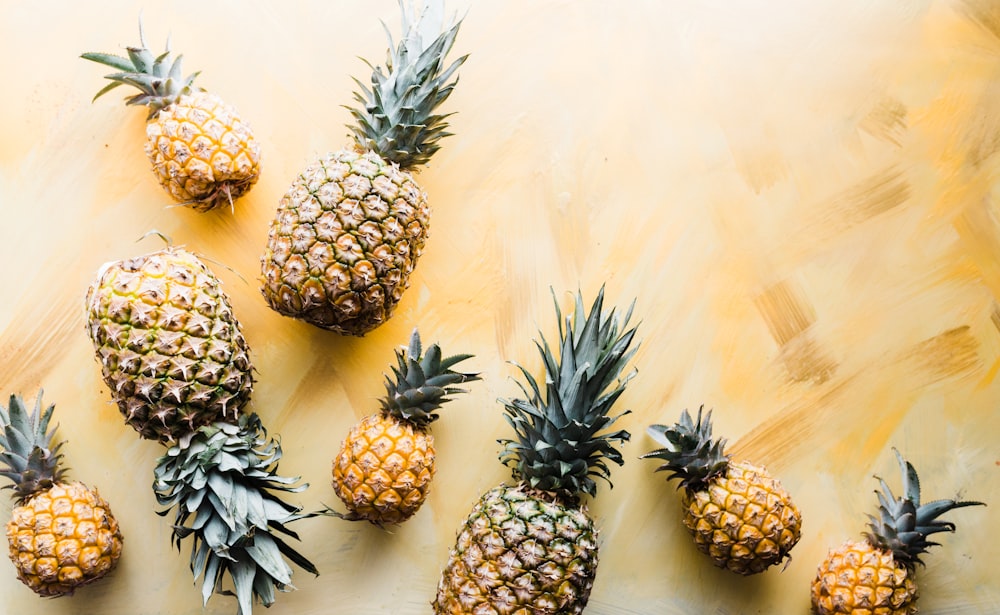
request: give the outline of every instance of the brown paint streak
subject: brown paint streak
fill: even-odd
[[[818,438],[817,431],[828,429],[831,419],[845,411],[838,402],[850,389],[855,378],[842,378],[820,389],[815,389],[817,394],[803,398],[794,405],[781,410],[746,434],[727,449],[735,458],[752,460],[757,463],[784,465],[797,457],[801,449],[815,447]]]
[[[756,298],[755,302],[771,333],[777,343],[781,346],[785,345],[807,328],[815,321],[815,313],[802,292],[795,288],[785,281],[781,281],[768,288]]]
[[[829,380],[836,371],[837,363],[823,352],[816,341],[807,336],[799,336],[784,346],[780,356],[791,379],[797,382],[807,382],[815,384],[821,384]]]
[[[967,18],[999,40],[1000,40],[1000,4],[992,0],[964,0],[961,4],[963,8],[961,12],[965,14]]]
[[[990,319],[994,327],[1000,332],[1000,305],[994,302],[993,304],[993,308],[990,315]]]
[[[972,334],[969,326],[960,326],[918,343],[903,355],[904,360],[914,361],[915,366],[926,374],[931,380],[921,379],[925,384],[970,373],[980,367],[981,361],[978,352],[978,342]]]
[[[897,100],[891,98],[887,98],[878,102],[865,118],[859,124],[861,129],[875,137],[889,142],[897,146],[901,144],[900,139],[907,129],[907,108]]]
[[[27,394],[23,389],[44,386],[44,378],[58,363],[62,355],[61,348],[71,339],[87,339],[81,323],[76,317],[82,314],[82,299],[72,294],[57,302],[49,303],[47,308],[40,312],[39,307],[45,305],[46,301],[35,302],[39,297],[28,297],[25,303],[0,335],[0,373],[4,374],[5,387]],[[51,300],[53,295],[45,295]]]
[[[852,226],[899,206],[908,200],[911,194],[911,190],[903,172],[894,168],[889,168],[878,173],[848,189],[833,198],[829,205],[829,209],[834,221],[842,220]]]

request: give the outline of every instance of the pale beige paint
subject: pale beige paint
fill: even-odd
[[[483,378],[434,425],[440,467],[429,502],[410,522],[390,532],[333,519],[306,520],[296,526],[322,576],[296,573],[296,592],[281,595],[268,614],[426,613],[455,532],[478,494],[510,476],[496,458],[496,439],[509,434],[496,398],[515,395],[513,360],[540,369],[531,338],[556,331],[549,287],[565,306],[577,286],[590,296],[604,283],[610,301],[624,307],[635,297],[643,344],[634,361],[639,373],[619,402],[634,439],[623,448],[627,462],[589,505],[602,530],[601,563],[588,614],[799,614],[808,612],[808,585],[827,548],[858,536],[874,503],[875,473],[899,487],[891,447],[901,449],[921,470],[926,496],[981,499],[991,506],[955,511],[958,533],[944,535],[918,573],[923,613],[1000,613],[996,506],[1000,506],[1000,261],[1000,1],[812,0],[666,2],[476,1],[452,5],[467,17],[455,52],[471,54],[448,106],[454,134],[420,177],[433,206],[432,238],[394,319],[364,339],[347,339],[271,313],[257,291],[259,259],[276,202],[297,172],[321,153],[345,143],[353,75],[366,80],[361,55],[381,62],[385,47],[379,19],[397,29],[396,2],[121,2],[0,2],[0,46],[4,91],[0,99],[0,289],[0,388],[32,396],[41,385],[54,403],[73,476],[99,487],[122,521],[125,555],[115,575],[64,600],[40,600],[15,580],[12,566],[0,565],[0,613],[162,614],[235,613],[234,600],[218,595],[203,609],[183,554],[170,548],[168,521],[156,515],[150,474],[161,447],[138,439],[110,402],[83,326],[82,295],[101,263],[156,248],[156,239],[135,240],[154,227],[212,260],[244,325],[258,372],[253,407],[286,448],[281,469],[313,485],[293,500],[309,509],[338,503],[328,483],[331,457],[351,424],[374,409],[392,353],[415,325],[449,352],[470,352]],[[237,106],[263,142],[263,179],[232,211],[199,213],[169,205],[142,156],[144,111],[124,108],[117,92],[90,104],[106,70],[78,58],[82,51],[114,51],[134,42],[141,10],[150,42],[159,47],[169,32],[199,81]],[[714,409],[717,433],[729,437],[733,453],[767,465],[793,494],[804,515],[804,535],[786,569],[743,579],[712,567],[681,529],[677,492],[639,456],[655,446],[643,429],[703,404]]]

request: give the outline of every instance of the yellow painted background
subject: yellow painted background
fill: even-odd
[[[497,438],[509,435],[497,397],[515,395],[513,360],[540,372],[532,341],[538,330],[555,335],[550,285],[565,306],[578,285],[589,298],[605,282],[609,300],[623,307],[635,297],[643,344],[634,362],[640,373],[619,402],[634,439],[623,448],[627,463],[589,505],[602,530],[601,562],[588,614],[788,614],[808,612],[808,583],[828,547],[858,536],[874,503],[875,473],[899,486],[891,448],[898,447],[920,469],[926,496],[981,499],[991,506],[955,511],[958,533],[945,535],[918,573],[923,613],[1000,613],[996,506],[1000,506],[1000,306],[1000,193],[1000,1],[812,0],[665,2],[529,1],[451,3],[467,17],[454,52],[471,54],[448,106],[454,134],[420,177],[433,207],[432,237],[394,319],[362,340],[344,338],[271,313],[258,292],[259,260],[277,201],[296,173],[321,153],[345,144],[353,76],[368,79],[359,55],[381,62],[385,54],[380,18],[398,32],[396,2],[130,2],[84,2],[0,2],[0,212],[0,385],[31,397],[41,385],[56,411],[72,476],[98,486],[123,524],[125,555],[114,575],[68,599],[40,600],[15,580],[13,566],[0,564],[0,613],[234,614],[235,601],[218,595],[203,611],[184,553],[174,551],[150,488],[158,444],[139,440],[111,403],[83,325],[83,294],[101,263],[158,248],[156,239],[135,240],[154,227],[205,256],[226,285],[259,371],[252,406],[284,444],[283,474],[301,475],[312,487],[291,500],[309,509],[339,503],[328,484],[330,461],[349,426],[375,408],[393,352],[415,326],[450,353],[473,352],[468,366],[484,376],[435,423],[439,469],[429,501],[413,520],[391,532],[328,518],[299,522],[303,551],[322,570],[319,578],[297,571],[295,592],[280,595],[269,613],[426,613],[454,534],[478,494],[510,475],[497,460]],[[78,58],[83,51],[118,51],[135,42],[139,11],[155,51],[169,34],[200,82],[238,107],[263,142],[264,176],[234,210],[200,214],[170,205],[142,154],[144,111],[122,106],[119,91],[90,104],[106,70]],[[767,465],[792,493],[804,515],[804,534],[787,568],[744,579],[716,569],[695,550],[681,525],[677,493],[642,455],[655,446],[643,430],[702,404],[715,409],[716,433],[729,437],[732,453]]]

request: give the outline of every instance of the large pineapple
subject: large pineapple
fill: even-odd
[[[849,614],[854,615],[911,615],[917,612],[918,591],[913,576],[917,564],[922,564],[920,557],[929,547],[938,544],[927,539],[931,534],[955,530],[955,524],[938,519],[941,515],[955,508],[984,505],[980,502],[940,499],[921,505],[920,484],[915,468],[894,449],[902,474],[903,496],[898,498],[894,496],[889,486],[879,477],[881,491],[876,491],[879,503],[879,516],[868,515],[871,532],[865,533],[865,541],[849,541],[831,551],[820,565],[811,587],[812,609],[819,615]]]
[[[202,577],[202,596],[206,603],[213,592],[236,595],[240,615],[249,615],[255,600],[270,606],[277,590],[290,589],[291,570],[284,558],[315,574],[316,568],[278,535],[297,536],[284,525],[304,517],[296,506],[283,502],[274,491],[298,492],[308,485],[293,486],[297,479],[277,475],[280,446],[268,440],[258,416],[241,412],[251,396],[252,380],[247,346],[218,279],[196,256],[180,248],[170,248],[103,266],[87,294],[88,329],[108,387],[127,421],[143,436],[170,446],[156,466],[154,488],[159,502],[167,507],[160,515],[174,510],[173,538],[178,547],[183,539],[192,535],[191,568],[195,579]]]
[[[463,56],[446,66],[444,60],[457,37],[460,21],[443,30],[443,2],[428,2],[418,19],[401,0],[403,39],[395,47],[390,35],[386,70],[373,66],[370,89],[356,80],[361,91],[354,95],[362,107],[350,109],[356,123],[349,127],[354,137],[353,147],[326,154],[302,171],[282,198],[270,228],[262,263],[262,292],[269,306],[278,312],[339,333],[361,336],[380,325],[392,315],[427,239],[430,211],[425,195],[412,176],[440,148],[438,141],[447,135],[446,115],[436,114],[436,108],[448,98],[458,80],[451,77],[467,57]]]
[[[333,488],[349,510],[348,519],[365,520],[378,525],[399,523],[411,518],[425,501],[435,470],[436,454],[433,435],[429,431],[430,424],[438,418],[437,410],[455,394],[465,392],[454,385],[479,379],[477,374],[456,372],[451,368],[472,356],[465,354],[443,358],[440,347],[433,343],[423,354],[419,332],[414,328],[407,350],[396,352],[397,365],[392,368],[393,377],[385,376],[386,395],[381,400],[381,411],[364,418],[351,429],[333,463]]]
[[[627,326],[631,309],[621,324],[613,311],[602,315],[603,288],[587,315],[581,296],[577,294],[574,313],[563,325],[560,312],[558,359],[544,338],[537,345],[545,367],[544,390],[525,368],[520,368],[526,383],[519,383],[524,399],[504,400],[507,419],[517,438],[503,441],[502,461],[513,468],[515,485],[502,484],[483,494],[462,526],[441,577],[433,607],[437,614],[581,614],[588,601],[598,565],[598,542],[596,525],[581,501],[582,494],[596,495],[596,477],[610,479],[609,461],[622,465],[623,459],[615,444],[630,439],[627,431],[604,432],[619,416],[608,415],[634,372],[620,376],[635,351],[629,349],[636,329],[620,332]]]
[[[114,68],[117,72],[107,75],[111,83],[97,93],[95,99],[124,83],[137,88],[139,93],[127,99],[127,105],[147,105],[150,111],[147,119],[145,152],[162,187],[178,202],[199,211],[207,211],[220,206],[233,207],[233,203],[256,183],[260,173],[260,147],[249,126],[234,109],[219,97],[192,84],[199,73],[184,76],[182,72],[182,56],[172,56],[168,40],[166,52],[156,56],[146,47],[140,22],[140,47],[127,47],[127,57],[92,52],[84,53],[82,57]]]
[[[103,265],[85,298],[89,330],[106,384],[127,421],[143,437],[169,443],[213,421],[234,421],[249,399],[253,382],[247,345],[219,280],[196,255],[175,246],[144,255]]]
[[[709,556],[715,565],[743,575],[759,573],[784,560],[801,536],[801,514],[781,484],[764,468],[744,461],[734,462],[724,453],[725,439],[712,439],[711,411],[703,418],[700,408],[696,423],[686,409],[682,412],[679,422],[672,426],[656,425],[649,426],[648,433],[665,447],[641,456],[658,458],[666,462],[656,469],[672,472],[668,479],[678,478],[683,491],[684,524],[693,536],[698,549]]]
[[[42,394],[40,391],[33,411],[29,412],[20,396],[11,395],[8,408],[0,408],[0,474],[11,480],[16,505],[6,528],[10,558],[17,569],[18,578],[40,596],[59,596],[71,594],[79,587],[101,579],[115,567],[121,555],[123,542],[118,523],[105,500],[97,492],[80,482],[67,480],[61,464],[61,443],[51,444],[56,429],[48,428],[55,405],[42,408]]]

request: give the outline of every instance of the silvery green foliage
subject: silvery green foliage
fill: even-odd
[[[942,499],[922,504],[919,478],[913,465],[902,457],[898,450],[893,449],[899,465],[903,487],[903,496],[896,497],[887,483],[878,477],[881,491],[875,490],[879,503],[879,516],[868,515],[870,532],[864,533],[870,543],[885,550],[891,550],[895,560],[912,569],[917,564],[923,564],[920,557],[928,548],[940,544],[926,539],[929,535],[941,532],[953,532],[956,528],[954,523],[938,519],[942,514],[961,507],[985,505],[981,502]]]
[[[40,389],[33,409],[30,413],[21,397],[15,394],[11,394],[8,408],[0,407],[0,475],[11,480],[13,484],[4,486],[3,489],[13,489],[15,500],[21,502],[63,480],[64,471],[60,466],[62,441],[52,446],[51,442],[55,429],[49,431],[48,427],[55,405],[49,405],[43,409],[42,393]]]
[[[372,70],[370,88],[355,78],[358,89],[353,96],[360,107],[348,107],[357,124],[348,126],[360,145],[399,165],[404,170],[427,164],[432,155],[440,149],[439,140],[448,136],[446,118],[451,114],[437,114],[433,111],[448,98],[457,83],[456,71],[467,59],[467,54],[446,65],[445,58],[453,46],[461,24],[461,19],[444,29],[443,0],[425,2],[419,14],[414,7],[400,0],[403,36],[396,44],[387,26],[388,46],[385,69],[365,61]]]
[[[501,460],[513,469],[514,476],[534,489],[559,493],[572,499],[583,493],[596,495],[596,476],[611,482],[607,460],[622,466],[624,460],[616,445],[629,439],[631,434],[627,430],[604,431],[628,411],[610,416],[611,409],[636,371],[622,373],[638,348],[630,348],[636,332],[636,327],[627,329],[634,302],[620,323],[615,309],[603,314],[604,287],[587,312],[581,294],[577,292],[573,314],[566,317],[565,323],[557,302],[559,359],[543,336],[536,345],[545,367],[544,385],[537,382],[530,372],[518,365],[524,381],[518,383],[524,398],[501,400],[505,407],[505,417],[516,433],[516,438],[499,440],[502,445]]]
[[[300,479],[277,476],[277,464],[282,455],[280,446],[275,440],[266,438],[266,432],[256,414],[243,414],[237,424],[219,422],[205,426],[183,438],[160,458],[155,469],[153,486],[159,504],[166,507],[159,515],[174,511],[173,541],[179,550],[184,537],[193,536],[190,565],[195,579],[202,577],[202,593],[205,604],[214,592],[232,594],[220,588],[227,573],[232,579],[240,615],[250,615],[254,600],[268,606],[275,601],[275,590],[291,589],[292,571],[284,557],[311,573],[318,574],[314,565],[280,538],[279,534],[299,539],[285,524],[312,515],[299,513],[301,509],[281,500],[276,492],[301,492],[308,484],[293,485]]]
[[[182,56],[173,57],[168,39],[165,52],[157,57],[146,47],[141,22],[139,28],[140,46],[127,48],[128,58],[106,53],[88,52],[81,55],[82,58],[115,68],[118,72],[105,75],[110,82],[94,96],[94,100],[111,90],[124,84],[138,88],[141,92],[126,99],[127,105],[147,105],[150,110],[148,118],[152,118],[162,109],[174,103],[183,95],[187,95],[202,89],[192,85],[194,80],[198,75],[198,71],[185,77],[182,72]]]

